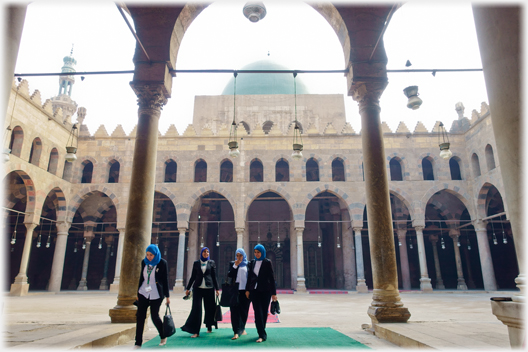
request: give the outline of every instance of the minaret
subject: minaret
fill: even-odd
[[[71,118],[77,109],[77,103],[71,99],[72,87],[75,81],[74,75],[67,75],[67,73],[76,72],[73,66],[77,63],[73,56],[73,46],[70,55],[63,58],[64,65],[61,70],[61,74],[59,80],[59,95],[55,97],[51,98],[54,113],[59,107],[62,108],[63,114],[63,123],[71,123]]]

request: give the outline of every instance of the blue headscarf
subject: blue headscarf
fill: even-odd
[[[161,254],[159,249],[157,245],[153,244],[152,244],[147,247],[146,252],[149,252],[155,255],[152,261],[149,261],[145,255],[144,261],[146,265],[156,265],[160,262],[161,258]]]
[[[262,261],[266,256],[266,251],[263,245],[259,244],[258,244],[253,248],[258,251],[261,252],[261,256],[258,260],[255,256],[255,260],[258,261]]]
[[[247,264],[248,263],[247,258],[245,251],[241,248],[240,248],[236,250],[235,257],[235,261],[236,259],[236,254],[239,253],[242,255],[243,255],[243,259],[241,263],[240,262],[239,267],[245,267]]]
[[[203,247],[201,251],[200,258],[203,261],[207,261],[209,260],[209,256],[206,258],[203,257],[203,254],[204,250],[207,250],[205,249],[209,250],[209,248],[207,247]]]

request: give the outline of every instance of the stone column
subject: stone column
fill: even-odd
[[[110,289],[109,292],[114,293],[118,293],[119,289],[119,285],[121,270],[121,265],[123,250],[123,245],[125,234],[125,228],[118,228],[119,233],[118,244],[116,253],[116,264],[114,278],[114,282],[110,285]]]
[[[403,229],[398,229],[397,232],[399,240],[401,244],[399,247],[400,257],[400,263],[402,275],[402,285],[404,290],[411,290],[410,272],[409,265],[407,249],[407,245],[406,236],[407,230]]]
[[[20,266],[19,272],[10,288],[10,296],[23,296],[28,294],[29,285],[27,275],[27,270],[29,262],[30,255],[33,238],[33,231],[39,224],[27,222],[23,223],[26,227],[26,233],[22,256]]]
[[[105,259],[103,277],[100,284],[99,290],[108,290],[109,288],[107,276],[110,257],[111,247],[113,241],[113,237],[111,235],[105,237],[106,248]]]
[[[353,228],[355,235],[355,251],[357,278],[357,282],[356,289],[358,293],[368,293],[368,289],[365,278],[364,269],[363,255],[362,248],[362,239],[361,235],[362,227],[355,227]]]
[[[53,258],[50,278],[49,282],[48,291],[57,293],[60,292],[66,251],[68,235],[68,231],[72,223],[63,221],[63,222],[56,222],[57,232],[57,239],[55,244],[55,248]]]
[[[354,290],[356,285],[357,277],[356,279],[355,262],[355,249],[353,237],[352,233],[352,229],[348,223],[344,222],[342,224],[342,234],[343,244],[342,248],[343,254],[344,284],[345,290]]]
[[[87,290],[87,274],[89,262],[90,250],[91,246],[91,242],[94,238],[93,227],[89,226],[85,228],[84,235],[84,239],[86,240],[85,245],[86,245],[84,255],[81,279],[77,288],[77,290]]]
[[[138,121],[133,160],[126,221],[126,230],[121,267],[128,268],[121,274],[117,304],[109,313],[112,323],[136,323],[136,308],[133,304],[137,295],[137,285],[140,273],[140,263],[145,255],[145,251],[151,240],[154,193],[156,169],[158,136],[159,132],[158,125],[162,106],[166,104],[168,95],[166,82],[145,82],[138,79],[144,72],[137,68],[131,85],[138,98]],[[150,74],[145,74],[145,77],[152,78]]]
[[[365,77],[366,81],[353,82],[350,90],[354,100],[358,102],[362,125],[362,147],[364,159],[365,177],[365,185],[367,204],[370,249],[372,262],[373,284],[373,300],[368,310],[368,314],[373,323],[406,322],[410,316],[408,309],[403,307],[398,290],[396,255],[394,246],[392,220],[384,144],[380,119],[380,112],[379,99],[386,85],[386,76],[384,77]],[[352,74],[352,79],[356,80],[356,74]],[[355,70],[354,64],[351,69]]]
[[[199,222],[194,222],[198,220],[198,216],[197,212],[192,212],[190,217],[190,221],[194,221],[189,223],[189,235],[188,244],[186,249],[187,255],[186,278],[190,278],[194,261],[198,259],[194,253],[196,253],[197,249],[199,233]]]
[[[523,129],[521,124],[522,116],[520,99],[522,74],[520,70],[520,61],[523,57],[520,51],[522,27],[522,7],[516,6],[478,3],[472,5],[476,31],[482,63],[492,120],[493,130],[496,142],[496,149],[505,192],[504,199],[514,239],[519,271],[519,275],[515,280],[520,291],[511,298],[516,302],[525,302],[525,249],[523,207],[525,193],[522,189],[523,182],[526,178],[522,169],[523,151],[521,139]]]
[[[467,265],[466,267],[467,271],[466,283],[468,287],[468,289],[472,289],[476,288],[473,277],[472,273],[471,264],[471,260],[469,252],[467,248],[467,245],[462,244],[461,248],[465,258]]]
[[[250,248],[250,240],[249,227],[247,223],[244,232],[244,237],[243,241],[244,247],[242,248],[247,248],[249,249],[245,252],[248,258],[248,261],[251,256],[253,251],[253,248]],[[238,241],[238,238],[237,239]]]
[[[178,292],[180,293],[184,291],[184,287],[183,276],[184,268],[185,248],[186,250],[185,241],[185,237],[187,228],[178,228],[179,233],[178,252],[177,263],[175,284],[173,288],[173,292]]]
[[[462,264],[459,247],[457,246],[458,238],[460,235],[460,231],[455,229],[450,229],[449,234],[453,241],[454,250],[455,254],[455,258],[457,271],[457,289],[460,290],[467,290],[467,286],[463,275],[463,269]],[[487,240],[487,235],[486,238]]]
[[[235,228],[235,229],[237,236],[237,249],[239,248],[243,248],[247,255],[249,248],[245,247],[244,244],[244,238],[245,228]]]
[[[475,228],[482,271],[483,282],[484,284],[484,289],[488,291],[497,291],[497,286],[494,271],[488,237],[487,233],[486,222],[480,220],[476,222]]]
[[[295,226],[294,222],[290,222],[290,234],[292,234],[290,240],[290,259],[291,279],[290,277],[291,285],[292,289],[296,289],[297,285],[297,264],[296,266],[297,260],[297,242],[296,237]]]
[[[296,227],[295,229],[296,233],[297,251],[297,293],[307,293],[305,284],[304,269],[304,264],[303,241],[303,235],[304,227]]]
[[[419,258],[420,272],[421,276],[420,281],[420,287],[423,292],[431,292],[433,291],[430,279],[428,273],[426,257],[425,252],[425,248],[423,236],[423,230],[425,226],[416,225],[413,223],[416,233]]]
[[[433,250],[434,259],[436,275],[436,289],[445,289],[445,288],[441,274],[441,268],[438,255],[437,244],[438,240],[438,236],[434,235],[432,235],[428,237],[432,244]]]

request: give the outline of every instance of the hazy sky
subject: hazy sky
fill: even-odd
[[[307,4],[299,1],[265,2],[267,14],[263,20],[253,24],[242,15],[242,8],[246,1],[219,1],[207,7],[190,26],[184,37],[178,56],[176,69],[239,69],[252,62],[263,59],[270,59],[291,69],[310,70],[345,69],[343,51],[335,34],[326,20]],[[63,57],[69,55],[74,43],[73,55],[77,62],[76,71],[96,71],[133,70],[132,58],[136,42],[114,3],[105,1],[71,2],[38,0],[29,4],[15,72],[20,73],[60,72]],[[396,11],[383,38],[389,60],[387,69],[405,69],[405,61],[411,60],[411,69],[482,68],[481,64],[470,3],[451,2],[435,3],[410,1]],[[449,128],[456,117],[455,104],[460,101],[466,106],[465,116],[470,118],[472,109],[480,110],[481,102],[488,102],[482,71],[463,73],[437,73],[435,78],[431,73],[389,73],[389,84],[381,99],[381,118],[394,132],[402,120],[412,132],[420,120],[430,131],[437,121],[442,121]],[[72,98],[87,110],[86,124],[93,135],[102,123],[110,135],[119,123],[128,134],[137,123],[137,108],[136,97],[129,85],[132,74],[90,76],[83,81],[78,76],[72,91]],[[181,135],[192,120],[194,95],[219,95],[233,74],[180,74],[173,81],[172,97],[163,109],[159,125],[160,132],[165,133],[170,124],[174,124]],[[313,94],[344,94],[347,118],[356,132],[362,130],[356,103],[346,95],[346,81],[343,74],[299,74]],[[28,77],[30,91],[40,90],[43,101],[57,95],[59,90],[58,77]],[[407,109],[403,88],[417,84],[423,104],[419,110]]]

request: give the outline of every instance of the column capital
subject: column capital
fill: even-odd
[[[295,231],[299,232],[300,231],[304,231],[305,227],[295,227]]]
[[[423,229],[426,227],[424,226],[414,226],[415,231],[419,232],[423,232]]]
[[[449,236],[455,239],[460,236],[460,230],[458,229],[450,229],[449,232]]]
[[[479,219],[477,219],[476,223],[474,225],[475,231],[487,231],[487,221]]]
[[[363,229],[363,227],[353,227],[353,231],[356,232],[361,232]]]
[[[360,111],[366,108],[375,108],[380,109],[379,104],[379,100],[387,84],[387,77],[364,77],[365,81],[357,81],[353,82],[351,86],[349,91],[349,95],[351,95],[353,100],[358,102],[359,107],[359,111]],[[360,79],[363,77],[357,77]]]
[[[405,238],[407,233],[407,229],[397,229],[397,234],[399,238],[401,237]]]
[[[425,220],[421,219],[418,220],[413,220],[412,222],[412,226],[416,228],[417,227],[421,227],[423,231],[423,228],[425,228]]]
[[[124,227],[119,227],[116,229],[120,232],[119,233],[125,232],[126,228]]]
[[[181,235],[182,231],[184,235],[187,231],[187,227],[178,227],[178,231],[179,231]]]
[[[237,233],[242,232],[240,233],[244,233],[245,229],[244,227],[236,227],[235,230]]]
[[[56,223],[57,231],[63,233],[68,233],[68,231],[71,226],[71,222],[63,221],[61,221]]]
[[[160,82],[154,82],[134,81],[129,84],[138,98],[137,102],[140,109],[150,109],[161,110],[167,103],[170,96],[168,93],[164,84]]]
[[[34,230],[35,228],[35,227],[39,226],[39,223],[28,222],[24,222],[24,226],[25,225],[27,230],[30,231]]]

